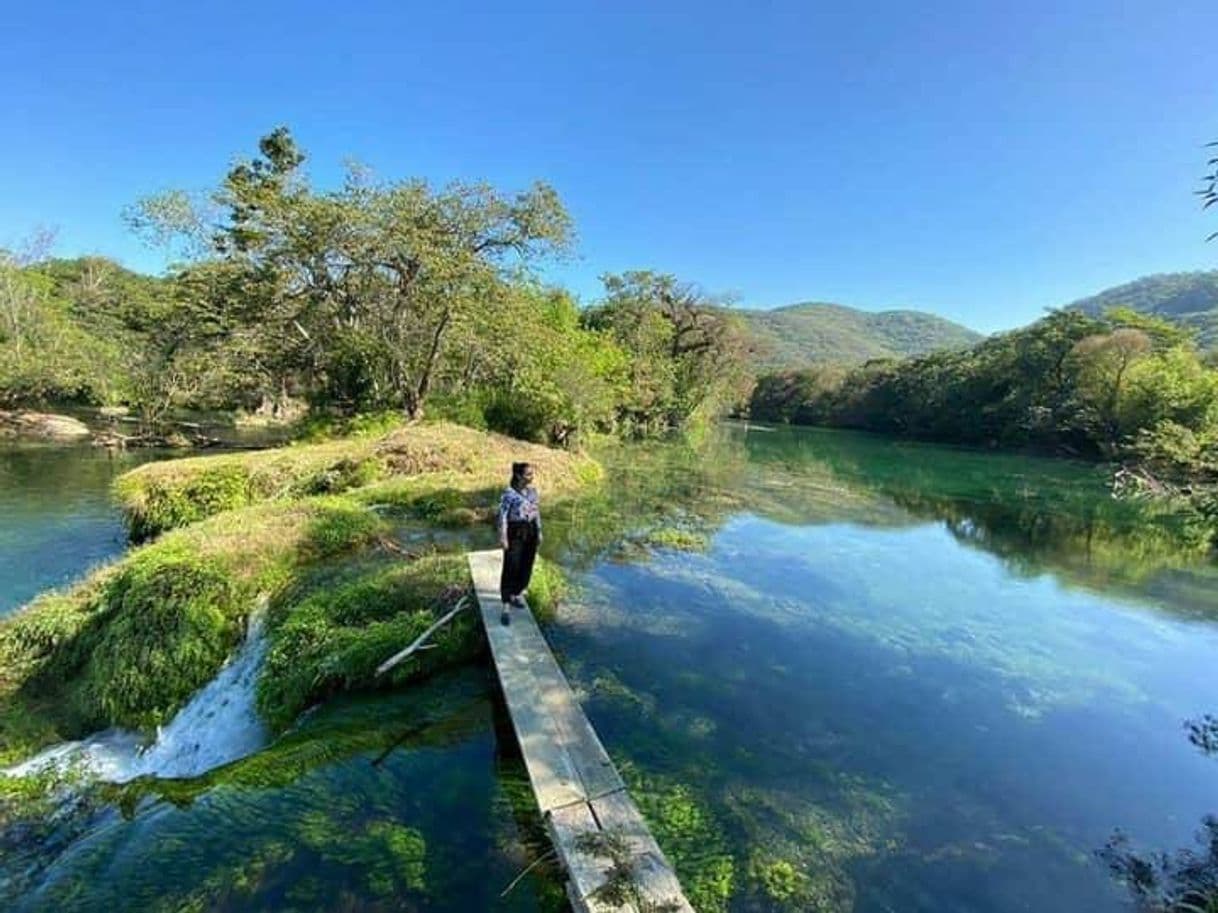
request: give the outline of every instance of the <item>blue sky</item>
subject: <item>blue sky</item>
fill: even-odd
[[[322,185],[338,180],[344,159],[358,158],[384,177],[485,178],[509,190],[541,178],[555,185],[575,218],[580,238],[577,260],[549,273],[590,300],[603,272],[645,267],[668,271],[758,308],[817,298],[868,308],[911,307],[930,310],[985,331],[1027,323],[1043,309],[1147,273],[1218,267],[1218,243],[1202,243],[1218,219],[1202,215],[1192,194],[1204,169],[1204,142],[1218,138],[1218,94],[1212,40],[1218,24],[1215,0],[929,0],[925,3],[695,2],[510,3],[72,3],[5,3],[0,15],[0,79],[6,102],[0,129],[0,244],[12,243],[39,225],[56,227],[59,253],[101,252],[141,269],[159,270],[163,260],[126,232],[119,215],[124,204],[165,188],[205,189],[274,125],[289,124],[309,156],[309,173]]]

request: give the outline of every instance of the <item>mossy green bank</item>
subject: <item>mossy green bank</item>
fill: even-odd
[[[494,541],[489,526],[457,538],[448,549],[402,543],[439,523],[471,525],[490,518],[512,459],[534,461],[549,498],[567,497],[600,477],[599,465],[585,457],[440,423],[405,427],[378,438],[357,438],[264,451],[149,464],[120,478],[116,486],[136,535],[162,534],[64,591],[45,594],[0,623],[0,763],[15,761],[46,745],[115,725],[148,731],[168,721],[216,673],[245,635],[253,613],[264,607],[269,650],[258,684],[258,708],[274,730],[288,726],[303,709],[338,692],[400,685],[475,656],[483,645],[473,612],[464,613],[434,636],[435,649],[420,653],[379,680],[376,666],[419,634],[470,589],[464,549]],[[543,559],[531,590],[532,601],[544,616],[562,590],[560,571]]]

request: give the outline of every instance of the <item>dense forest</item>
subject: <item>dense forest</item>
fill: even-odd
[[[130,405],[152,430],[179,409],[239,409],[286,415],[305,407],[317,417],[391,410],[410,417],[445,416],[533,440],[568,444],[585,431],[641,434],[682,426],[716,414],[747,396],[746,341],[738,320],[674,277],[645,271],[606,276],[604,299],[582,310],[567,292],[539,284],[533,267],[569,250],[572,222],[555,192],[543,183],[510,195],[483,184],[454,184],[437,189],[420,180],[377,183],[355,168],[339,190],[316,190],[303,172],[304,154],[282,127],[261,140],[257,157],[232,167],[215,193],[199,201],[177,191],[140,201],[128,215],[133,227],[151,239],[172,244],[183,261],[163,280],[136,275],[103,259],[53,260],[34,252],[0,260],[0,408],[61,404]]]
[[[990,447],[1030,449],[1129,463],[1123,479],[1139,488],[1196,490],[1206,513],[1218,517],[1218,500],[1211,491],[1218,478],[1218,372],[1213,355],[1203,355],[1185,328],[1123,308],[1095,318],[1078,309],[1055,311],[1029,327],[993,336],[967,350],[936,353],[904,361],[876,360],[854,368],[829,366],[760,377],[751,399],[751,416],[763,420],[851,428],[932,440]]]
[[[1218,349],[1218,270],[1198,272],[1163,274],[1144,277],[1072,303],[1066,308],[1079,310],[1093,317],[1100,317],[1113,309],[1126,308],[1145,314],[1157,316],[1190,330],[1199,346],[1205,349]]]

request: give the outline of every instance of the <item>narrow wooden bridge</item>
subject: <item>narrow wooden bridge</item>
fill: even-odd
[[[481,614],[498,675],[536,799],[556,852],[568,876],[567,893],[577,913],[609,913],[614,910],[650,913],[694,913],[673,870],[655,842],[616,769],[583,712],[528,608],[511,610],[510,625],[502,625],[499,586],[502,552],[495,550],[469,553],[468,558]]]

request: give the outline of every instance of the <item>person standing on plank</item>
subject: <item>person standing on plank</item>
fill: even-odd
[[[511,480],[502,497],[497,520],[500,544],[504,552],[500,588],[503,609],[501,620],[509,624],[509,606],[524,607],[523,596],[529,584],[537,550],[542,537],[538,492],[533,485],[534,473],[532,465],[526,462],[514,462],[512,466]]]

